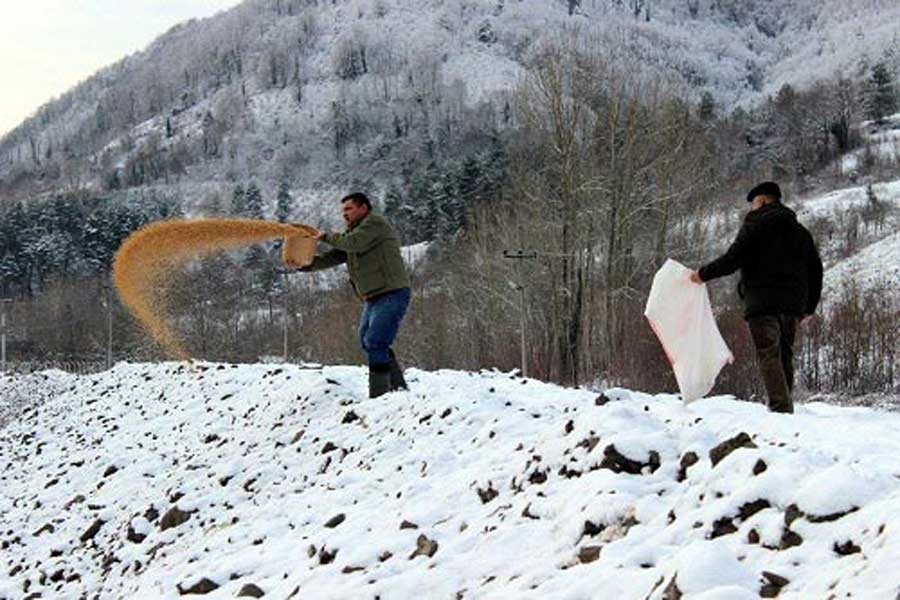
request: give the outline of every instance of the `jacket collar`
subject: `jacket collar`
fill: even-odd
[[[373,211],[371,208],[368,213],[354,225],[346,227],[346,231],[350,231],[354,229],[359,226],[365,221],[372,215]]]
[[[776,215],[788,215],[792,218],[796,218],[796,215],[794,211],[786,206],[779,200],[776,200],[757,209],[748,212],[744,220],[755,221],[763,220]]]

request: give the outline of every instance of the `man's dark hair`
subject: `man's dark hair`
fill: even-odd
[[[370,210],[373,208],[368,198],[364,193],[360,192],[355,192],[348,195],[341,199],[341,204],[348,201],[353,201],[356,206],[364,205]]]

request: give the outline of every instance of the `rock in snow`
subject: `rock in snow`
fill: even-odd
[[[342,598],[680,598],[837,597],[896,598],[900,588],[896,575],[900,549],[900,414],[806,403],[792,416],[770,414],[762,406],[719,396],[684,405],[677,397],[608,389],[599,403],[596,392],[568,389],[499,372],[408,371],[413,389],[369,400],[364,368],[219,365],[125,364],[89,377],[53,373],[54,391],[0,428],[0,598],[114,598],[145,599],[265,597]]]

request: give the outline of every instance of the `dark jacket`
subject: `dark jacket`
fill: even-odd
[[[797,220],[795,212],[776,201],[748,213],[735,240],[725,254],[699,269],[699,277],[705,281],[728,275],[740,269],[741,277],[738,290],[745,303],[745,318],[775,314],[808,315],[813,313],[820,299],[823,271],[821,260],[811,235]]]
[[[370,299],[390,291],[410,287],[410,280],[404,264],[400,250],[400,244],[388,222],[382,216],[370,212],[356,226],[341,233],[328,233],[323,241],[334,247],[327,252],[315,256],[312,264],[301,270],[314,271],[330,268],[343,263],[347,263],[351,282],[358,296],[363,299]]]

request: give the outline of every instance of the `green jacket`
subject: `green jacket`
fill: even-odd
[[[342,233],[327,233],[323,240],[334,248],[315,257],[312,264],[301,270],[314,271],[331,268],[347,262],[350,279],[356,293],[361,299],[369,299],[393,290],[410,287],[410,279],[405,267],[400,250],[400,244],[388,222],[381,216],[371,212],[355,226]]]

